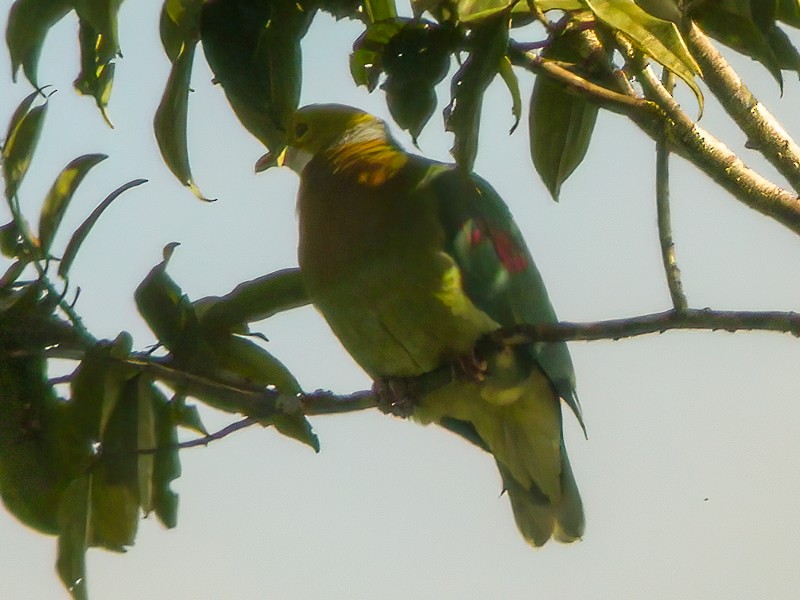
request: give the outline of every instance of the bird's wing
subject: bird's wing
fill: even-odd
[[[523,238],[507,207],[494,189],[484,180],[452,166],[434,163],[420,185],[434,196],[445,236],[445,251],[451,255],[461,271],[462,284],[472,303],[501,325],[556,323],[557,319],[543,281]],[[583,420],[575,389],[575,378],[572,363],[566,344],[562,342],[537,343],[532,346],[533,355],[553,383],[559,395],[567,402],[583,427]]]

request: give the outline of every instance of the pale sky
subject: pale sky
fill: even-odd
[[[736,599],[797,597],[800,586],[800,469],[800,343],[789,335],[674,332],[626,341],[570,344],[590,439],[584,440],[574,418],[565,418],[568,450],[588,516],[585,538],[580,543],[530,549],[518,534],[492,459],[451,434],[371,412],[312,419],[323,448],[319,454],[268,429],[248,429],[203,449],[183,451],[179,527],[167,532],[153,519],[142,522],[136,545],[124,556],[93,549],[88,556],[89,589],[92,600],[419,599]],[[191,298],[228,292],[236,283],[296,263],[295,174],[276,170],[256,177],[251,167],[263,150],[237,123],[198,52],[190,102],[190,152],[197,183],[217,203],[203,204],[178,185],[159,158],[150,123],[169,69],[157,38],[159,2],[123,3],[121,18],[122,49],[109,113],[117,129],[107,129],[90,99],[75,96],[70,85],[78,71],[75,20],[69,16],[51,32],[41,59],[40,82],[55,86],[44,134],[21,194],[23,208],[35,223],[39,203],[59,169],[79,154],[104,151],[112,156],[89,175],[68,211],[53,248],[63,248],[69,234],[107,193],[133,177],[151,180],[116,201],[94,228],[72,270],[72,281],[83,289],[77,308],[97,337],[114,337],[122,328],[131,332],[140,350],[155,341],[135,311],[132,292],[171,241],[181,241],[168,270]],[[623,118],[602,113],[586,161],[564,187],[560,204],[551,201],[529,162],[525,124],[510,138],[510,100],[503,86],[494,84],[486,100],[477,169],[506,199],[526,236],[561,319],[578,321],[625,317],[669,308],[655,229],[653,145]],[[796,235],[741,205],[680,158],[673,161],[674,236],[691,307],[797,310],[800,293],[800,241]],[[325,388],[344,393],[369,387],[369,380],[343,351],[314,310],[306,307],[259,324],[273,352],[290,367],[307,390]],[[302,102],[347,102],[386,116],[382,95],[354,89],[347,70],[348,51],[361,26],[319,15],[304,44],[306,71]],[[55,539],[32,532],[0,510],[0,598],[34,600],[67,598],[54,570]],[[789,131],[800,136],[797,77],[787,73],[783,99],[775,83],[750,60],[737,58],[735,64]],[[703,124],[760,169],[765,163],[746,149],[709,94]],[[30,88],[24,81],[11,86],[5,47],[1,49],[0,129]],[[445,161],[450,143],[438,112],[419,140],[422,153]],[[205,411],[207,428],[218,429],[238,417]],[[680,98],[694,115],[693,97],[683,89]],[[533,80],[520,73],[523,94],[528,94]]]

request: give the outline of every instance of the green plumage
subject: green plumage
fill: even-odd
[[[477,340],[500,326],[556,321],[539,273],[504,203],[486,182],[457,168],[406,153],[389,136],[382,121],[355,109],[333,104],[301,108],[290,127],[288,161],[302,174],[298,203],[300,223],[299,262],[310,296],[348,352],[373,378],[414,377],[471,354]],[[512,505],[517,525],[527,541],[539,546],[552,536],[564,542],[581,538],[584,526],[581,504],[562,438],[560,397],[566,401],[580,420],[571,361],[565,343],[540,344],[506,349],[489,358],[484,379],[477,381],[455,381],[422,397],[411,416],[421,423],[435,423],[458,433],[494,455]]]

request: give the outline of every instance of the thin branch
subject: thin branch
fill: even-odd
[[[665,126],[663,133],[656,144],[656,198],[658,231],[664,270],[673,306],[678,311],[684,311],[688,306],[687,299],[682,284],[680,270],[678,266],[672,233],[671,214],[669,199],[669,148]],[[671,93],[674,87],[674,77],[668,69],[664,68],[662,80],[666,90]]]
[[[678,329],[686,330],[737,331],[766,331],[787,333],[800,338],[800,314],[793,312],[767,311],[719,311],[706,308],[702,309],[671,310],[628,318],[583,323],[561,322],[557,324],[523,325],[500,329],[486,336],[495,343],[510,345],[524,344],[536,341],[582,341],[615,340]]]
[[[707,36],[700,29],[696,24],[691,22],[683,35],[688,47],[703,71],[703,79],[730,117],[748,137],[748,146],[756,149],[784,176],[795,191],[800,192],[800,147],[782,127],[770,112],[755,97]]]
[[[138,449],[135,454],[146,455],[154,454],[165,451],[186,449],[195,447],[206,446],[210,443],[224,438],[233,433],[259,423],[256,419],[248,417],[233,423],[213,433],[188,441],[159,447]]]

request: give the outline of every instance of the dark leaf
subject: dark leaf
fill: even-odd
[[[154,455],[153,474],[153,504],[155,512],[159,519],[166,527],[173,528],[177,523],[178,495],[170,489],[171,483],[181,475],[181,468],[177,446],[178,442],[176,427],[178,423],[175,417],[173,405],[169,403],[155,386],[151,385],[148,390],[152,397],[155,421],[155,430],[156,444],[161,450]]]
[[[61,580],[72,596],[74,600],[88,600],[85,566],[85,554],[89,545],[90,525],[90,501],[91,475],[87,474],[72,481],[61,499],[58,518],[59,522],[59,532],[57,570]]]
[[[117,12],[122,0],[76,0],[76,7],[79,17],[79,41],[81,60],[81,71],[74,82],[74,87],[79,93],[93,97],[105,121],[112,126],[106,110],[112,89],[115,65],[114,61],[119,54],[119,46],[117,26]]]
[[[193,180],[188,156],[187,139],[188,98],[190,89],[190,82],[196,43],[192,41],[183,45],[178,57],[174,60],[164,92],[154,118],[154,129],[159,148],[165,163],[182,184],[190,189],[195,196],[202,200],[206,200]]]
[[[168,260],[164,260],[153,268],[136,289],[135,298],[138,310],[160,342],[169,349],[175,351],[190,338],[197,336],[198,321],[192,304],[172,278],[165,272]]]
[[[300,41],[307,31],[315,13],[313,8],[291,0],[211,0],[203,5],[201,23],[201,37],[205,55],[217,81],[221,84],[230,103],[241,123],[270,149],[280,148],[284,144],[285,124],[298,105],[300,94],[302,63]]]
[[[445,110],[446,130],[455,133],[455,142],[451,152],[457,162],[463,169],[471,171],[477,154],[481,111],[484,93],[499,71],[507,49],[509,18],[504,12],[492,18],[484,20],[471,31],[470,46],[473,50],[453,79],[451,85],[451,102]]]
[[[59,266],[59,275],[63,277],[67,276],[70,268],[83,242],[101,215],[112,202],[123,193],[132,188],[147,182],[145,179],[135,179],[121,186],[111,193],[99,204],[85,221],[74,232],[66,248]]]
[[[38,63],[41,51],[46,35],[52,26],[62,19],[73,7],[73,0],[17,0],[10,9],[6,31],[6,40],[11,61],[12,78],[15,83],[19,68],[22,67],[24,73],[33,86],[38,88],[37,73]]]
[[[47,103],[31,108],[35,98],[41,93],[37,91],[27,96],[17,108],[10,122],[2,151],[2,163],[6,197],[10,199],[15,196],[31,162],[42,128],[43,122],[47,107]]]

